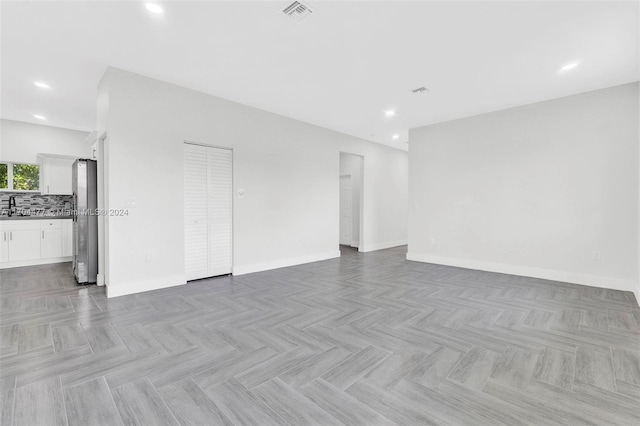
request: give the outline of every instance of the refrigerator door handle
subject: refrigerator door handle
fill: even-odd
[[[77,222],[77,195],[75,191],[75,189],[72,194],[72,220],[73,222]]]

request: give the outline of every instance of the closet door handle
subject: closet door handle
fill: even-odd
[[[42,239],[44,239],[44,231],[41,231],[42,235]]]
[[[12,231],[10,231],[10,241],[12,241]]]
[[[3,235],[4,241],[8,241],[7,240],[6,232],[3,232]]]

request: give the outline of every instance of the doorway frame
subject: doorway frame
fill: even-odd
[[[339,150],[337,158],[338,174],[337,186],[338,186],[338,198],[340,193],[340,177],[343,175],[340,171],[340,159],[341,155],[352,155],[360,158],[360,188],[358,200],[359,200],[358,225],[359,232],[358,239],[358,251],[363,252],[365,237],[364,217],[365,205],[365,155],[353,152]],[[337,216],[340,221],[340,207],[339,198],[338,199]],[[349,173],[352,178],[352,191],[353,189],[353,174]],[[339,237],[339,229],[340,225],[338,222],[338,237]],[[338,238],[338,247],[340,244],[340,239]],[[353,201],[352,203],[352,214],[353,212]],[[352,233],[353,231],[353,225],[352,227]]]
[[[108,211],[108,149],[108,135],[105,130],[96,140],[97,180],[97,207],[100,212],[104,212]],[[97,286],[109,286],[109,230],[108,215],[100,214],[98,217],[98,263]]]
[[[353,177],[351,173],[347,173],[343,174],[341,172],[339,176],[340,180],[340,195],[339,210],[340,214],[339,229],[339,245],[347,245],[350,247],[354,247],[353,242],[353,181]],[[351,222],[349,225],[350,229],[349,238],[349,244],[342,244],[341,240],[342,236],[342,228],[342,218],[341,214],[342,208],[342,187],[341,183],[343,178],[349,178],[349,183],[350,189],[349,191],[350,195],[349,200],[351,205],[350,208],[351,216],[350,214]]]

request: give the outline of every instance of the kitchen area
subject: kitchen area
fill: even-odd
[[[92,159],[80,159],[74,155],[43,153],[35,153],[35,162],[11,161],[0,160],[0,269],[69,262],[69,268],[73,269],[77,283],[96,283],[98,250],[97,231],[97,162]],[[84,139],[84,149],[78,154],[91,153],[91,142]]]

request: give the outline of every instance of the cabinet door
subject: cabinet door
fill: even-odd
[[[41,231],[41,246],[40,255],[42,259],[62,257],[62,229],[49,229]]]
[[[62,222],[62,257],[69,257],[73,255],[72,250],[72,219],[63,219]]]
[[[4,230],[0,232],[0,262],[8,262],[9,260],[9,256],[8,252],[9,248],[9,231],[4,231]]]
[[[73,159],[52,157],[46,159],[46,174],[45,183],[46,187],[44,189],[50,194],[59,194],[68,195],[72,194],[72,169]]]
[[[9,261],[16,261],[38,259],[40,258],[40,231],[36,229],[31,229],[27,230],[17,230],[7,231],[9,235]]]

